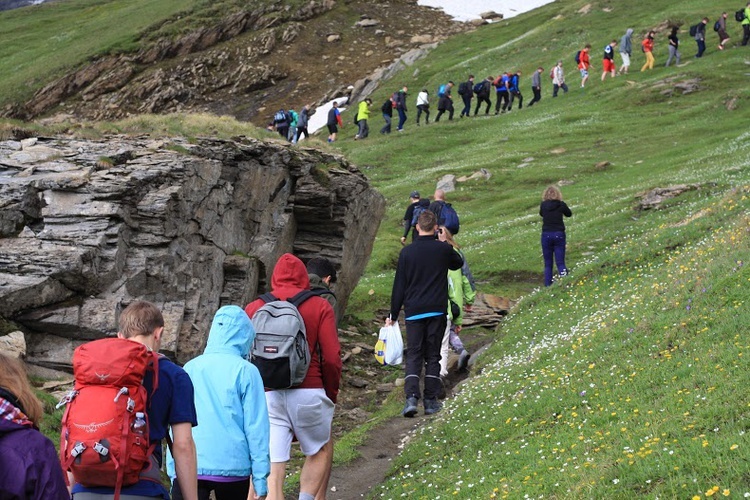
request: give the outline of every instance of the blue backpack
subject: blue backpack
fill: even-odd
[[[414,207],[412,220],[411,221],[411,227],[415,227],[418,221],[419,216],[428,208],[426,206],[420,205],[418,203],[418,205]]]
[[[440,85],[440,86],[437,93],[438,97],[444,97],[446,93],[447,85],[448,84],[442,84],[444,85]]]
[[[442,208],[438,217],[438,221],[442,223],[440,224],[445,227],[454,235],[459,232],[460,224],[459,217],[457,213],[450,203],[446,203],[442,203]]]
[[[476,94],[482,93],[484,86],[484,81],[474,84],[473,91]]]

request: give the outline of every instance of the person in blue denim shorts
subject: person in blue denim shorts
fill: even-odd
[[[544,286],[551,286],[553,278],[553,256],[556,263],[559,275],[563,276],[567,274],[567,268],[565,264],[566,237],[563,216],[569,217],[573,214],[562,198],[561,190],[555,186],[550,186],[544,191],[539,213],[543,220],[541,243],[545,267],[544,272]]]

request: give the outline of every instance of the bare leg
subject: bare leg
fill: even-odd
[[[286,462],[272,462],[270,474],[268,478],[268,491],[267,500],[284,500],[283,486],[285,477]]]
[[[332,468],[333,454],[334,449],[333,444],[333,438],[331,438],[321,449],[319,453],[325,453],[327,456],[327,467],[321,485],[316,494],[315,500],[326,500],[330,476]]]
[[[307,457],[302,468],[300,476],[300,493],[306,493],[313,497],[320,489],[328,470],[329,464],[329,457],[325,450],[327,445],[324,445],[318,453]],[[283,500],[283,496],[278,498],[271,498],[269,496],[268,500]],[[273,475],[273,463],[271,475]],[[283,482],[283,473],[282,475],[282,484]]]

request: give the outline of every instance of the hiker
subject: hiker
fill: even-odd
[[[504,114],[509,103],[509,82],[510,76],[506,73],[501,73],[492,84],[496,87],[496,96],[495,115],[498,115],[501,109]]]
[[[174,460],[177,479],[182,496],[186,500],[197,500],[196,451],[191,429],[197,424],[193,385],[185,370],[162,356],[158,363],[158,377],[154,377],[151,372],[147,372],[143,381],[148,397],[147,411],[149,428],[149,441],[154,448],[151,467],[143,472],[155,471],[158,475],[162,464],[162,441],[171,433],[171,452]],[[117,337],[141,344],[153,352],[159,352],[164,326],[164,320],[161,312],[154,304],[144,301],[135,301],[128,306],[120,313]],[[121,495],[130,495],[136,498],[171,498],[157,476],[156,480],[143,478],[136,485],[121,488]],[[72,500],[101,500],[114,498],[114,488],[87,488],[75,483],[72,488]],[[152,394],[153,378],[158,380],[156,391]]]
[[[746,46],[750,40],[750,1],[746,3],[746,7],[744,10],[744,17],[741,22],[741,25],[743,29],[743,35],[742,46]]]
[[[442,385],[440,377],[440,351],[442,338],[446,325],[446,305],[448,301],[448,281],[447,274],[449,269],[460,269],[463,263],[461,256],[449,244],[435,240],[436,215],[428,209],[420,214],[417,223],[418,238],[400,251],[392,289],[390,312],[384,323],[389,326],[397,322],[402,305],[404,310],[406,328],[405,395],[405,405],[401,415],[410,418],[417,415],[419,399],[423,396],[424,414],[429,415],[438,412],[443,407],[438,400]],[[425,369],[424,393],[420,388],[421,372]]]
[[[539,211],[543,221],[541,241],[544,263],[544,286],[551,286],[553,278],[553,256],[560,276],[567,276],[567,268],[565,264],[566,237],[563,216],[570,217],[572,212],[562,199],[562,195],[560,189],[554,185],[545,189]]]
[[[553,69],[553,97],[557,97],[559,89],[563,88],[562,89],[564,93],[568,93],[568,87],[565,82],[563,64],[563,60],[558,60],[556,65]]]
[[[398,121],[397,131],[402,132],[404,124],[407,120],[407,107],[406,98],[408,91],[407,86],[403,86],[402,89],[397,92],[395,96],[396,109],[399,117],[399,123]]]
[[[416,102],[417,112],[416,121],[416,125],[419,126],[420,124],[420,118],[422,113],[426,114],[425,115],[425,124],[429,124],[429,117],[430,113],[429,108],[429,95],[427,89],[423,88],[418,94]]]
[[[302,135],[304,134],[305,138],[309,138],[308,127],[309,119],[309,115],[310,105],[306,103],[301,110],[299,116],[297,123],[297,132],[294,139],[293,143],[297,143],[298,141],[302,139]]]
[[[405,245],[410,231],[412,234],[412,241],[417,238],[416,222],[420,213],[423,211],[428,209],[430,203],[428,199],[421,199],[419,191],[412,191],[410,195],[410,204],[407,208],[403,219],[404,223],[404,231],[400,240],[402,245]]]
[[[627,74],[629,69],[630,64],[630,60],[632,53],[632,35],[634,30],[632,28],[628,28],[623,36],[620,41],[619,47],[619,52],[622,60],[622,64],[619,70],[619,74]]]
[[[255,498],[267,496],[267,478],[270,472],[269,445],[270,426],[263,384],[259,371],[247,358],[255,337],[255,331],[249,318],[242,308],[235,305],[222,306],[214,316],[205,349],[202,354],[185,364],[184,368],[194,384],[196,406],[199,425],[192,430],[197,452],[198,490],[199,498],[208,498],[213,490],[217,500],[247,499],[252,477]],[[175,482],[172,493],[174,500],[183,499],[179,482]],[[173,464],[169,456],[168,467],[172,468]]]
[[[590,59],[589,55],[591,47],[591,44],[586,44],[584,48],[579,52],[579,57],[578,68],[580,72],[581,76],[581,89],[583,89],[589,77]]]
[[[544,71],[544,70],[540,65],[532,75],[532,90],[534,95],[533,99],[529,102],[528,107],[531,107],[535,103],[541,100],[542,95],[541,92],[541,77]]]
[[[458,92],[461,97],[463,101],[464,107],[461,112],[460,117],[461,119],[465,116],[469,117],[471,112],[471,101],[473,97],[474,75],[470,75],[467,81],[460,84],[459,87]]]
[[[327,126],[329,133],[327,142],[331,143],[335,142],[337,135],[338,127],[343,127],[343,122],[338,107],[338,103],[334,101],[331,108],[328,113],[327,118]]]
[[[438,112],[434,121],[437,123],[442,115],[447,111],[449,112],[449,121],[453,121],[454,108],[452,100],[451,90],[455,84],[450,80],[447,84],[441,85],[438,94],[439,101],[438,102]]]
[[[323,257],[313,257],[307,262],[306,267],[311,290],[315,291],[318,295],[324,298],[335,308],[337,300],[335,294],[331,291],[331,287],[337,280],[337,273],[335,267],[331,261]]]
[[[719,42],[718,49],[723,51],[725,44],[731,39],[727,32],[726,22],[728,16],[727,12],[723,12],[720,17],[715,24],[715,29],[719,38]]]
[[[291,109],[287,111],[290,118],[287,138],[291,143],[296,143],[297,135],[297,128],[299,116],[295,110]]]
[[[325,298],[313,295],[300,304],[298,308],[304,322],[309,350],[311,357],[309,367],[302,383],[290,389],[267,390],[266,397],[271,425],[270,448],[271,472],[268,479],[269,499],[279,500],[284,498],[283,489],[287,463],[290,458],[292,439],[296,436],[305,459],[300,476],[299,500],[313,500],[325,480],[333,451],[333,445],[327,446],[331,438],[331,426],[340,383],[342,364],[334,310]],[[311,287],[305,266],[300,259],[287,252],[278,259],[271,277],[271,292],[278,300],[287,300]],[[251,317],[266,303],[260,298],[247,305],[245,312]]]
[[[445,199],[445,191],[437,188],[434,194],[434,199],[430,204],[428,209],[436,216],[437,225],[447,227],[455,236],[459,231],[459,219],[457,213],[450,203],[447,203]]]
[[[491,87],[493,80],[493,76],[488,76],[486,79],[476,85],[473,90],[476,95],[477,99],[476,107],[474,113],[475,117],[477,115],[482,103],[486,103],[485,115],[489,115],[491,104],[490,97]]]
[[[646,62],[644,64],[641,68],[641,72],[648,70],[653,69],[655,60],[653,55],[654,43],[654,37],[655,33],[653,30],[648,32],[647,36],[643,40],[641,44],[642,48],[646,58]]]
[[[669,55],[665,65],[665,67],[669,67],[673,57],[676,61],[676,65],[680,65],[681,55],[679,49],[679,40],[677,34],[679,30],[679,26],[673,26],[670,33],[668,37],[668,43]]]
[[[701,58],[704,53],[706,49],[705,38],[706,40],[706,27],[708,23],[708,18],[704,17],[695,27],[695,31],[694,38],[696,42],[697,46],[697,52],[695,56],[697,58]]]
[[[368,121],[370,112],[369,108],[373,101],[369,98],[367,98],[360,102],[358,107],[357,116],[358,133],[354,137],[355,140],[367,138],[369,134],[369,130]]]
[[[0,498],[32,500],[69,500],[70,496],[65,481],[58,454],[52,442],[38,430],[43,414],[43,407],[28,379],[23,363],[19,360],[0,353]]]
[[[380,133],[383,134],[391,134],[391,125],[392,121],[393,109],[395,106],[395,102],[390,98],[388,98],[381,107],[381,111],[385,122],[385,125],[381,128]]]
[[[511,75],[509,81],[508,85],[509,93],[510,98],[507,110],[510,112],[512,108],[513,103],[515,99],[518,99],[518,109],[522,109],[523,99],[520,87],[520,83],[521,71],[517,71]]]
[[[604,50],[603,59],[603,72],[601,77],[601,81],[604,81],[608,73],[613,79],[616,75],[616,68],[614,60],[614,49],[617,45],[617,41],[613,39],[609,44],[605,46]]]
[[[275,113],[273,120],[274,126],[279,135],[286,139],[287,139],[289,127],[289,120],[290,118],[286,111],[283,108]]]
[[[450,352],[452,346],[459,356],[458,370],[462,372],[468,362],[469,354],[464,347],[458,335],[462,328],[464,310],[470,311],[476,296],[475,290],[470,283],[468,277],[464,274],[462,269],[448,271],[448,293],[449,301],[447,310],[448,314],[447,326],[443,336],[441,347],[440,374],[442,379],[448,376],[448,364]],[[438,230],[438,240],[449,243],[464,261],[464,266],[467,266],[465,258],[453,236],[447,228],[441,226]]]

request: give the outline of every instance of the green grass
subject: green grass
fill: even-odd
[[[422,86],[434,93],[440,82],[521,69],[526,100],[530,99],[529,78],[536,66],[544,66],[543,99],[539,104],[498,117],[463,119],[416,128],[412,111],[404,133],[336,143],[367,174],[389,203],[365,276],[350,301],[348,313],[360,321],[379,316],[388,306],[403,216],[411,189],[430,194],[443,174],[468,175],[484,167],[492,173],[491,179],[463,182],[449,196],[462,218],[460,242],[483,291],[522,299],[497,332],[495,345],[480,359],[476,376],[438,418],[422,428],[394,465],[391,476],[373,496],[379,498],[686,498],[750,494],[748,424],[750,401],[744,389],[748,381],[746,325],[750,319],[748,253],[750,239],[750,136],[747,132],[749,92],[746,48],[712,49],[716,35],[709,29],[706,57],[694,60],[695,44],[687,34],[687,26],[708,13],[704,2],[639,1],[628,3],[569,1],[556,2],[529,14],[449,40],[387,84],[372,98],[377,105],[403,83],[410,87],[409,106]],[[548,289],[542,288],[539,204],[544,187],[558,182],[574,214],[567,222],[569,276]],[[657,35],[656,69],[641,74],[640,34],[668,20],[685,23],[682,44],[683,67],[665,69],[666,33]],[[601,82],[601,48],[630,27],[636,28],[631,75]],[[687,183],[701,186],[651,211],[636,210],[639,194],[651,188]],[[587,42],[592,44],[592,75],[585,91],[578,89],[580,79],[571,58]],[[559,58],[564,61],[570,92],[553,100],[547,71]],[[666,79],[699,79],[700,90],[691,94],[663,94]],[[733,4],[721,1],[710,8],[732,12]],[[738,23],[729,23],[734,42],[741,36]],[[576,13],[587,2],[593,6],[589,15]],[[381,121],[375,117],[370,129],[378,130]]]

